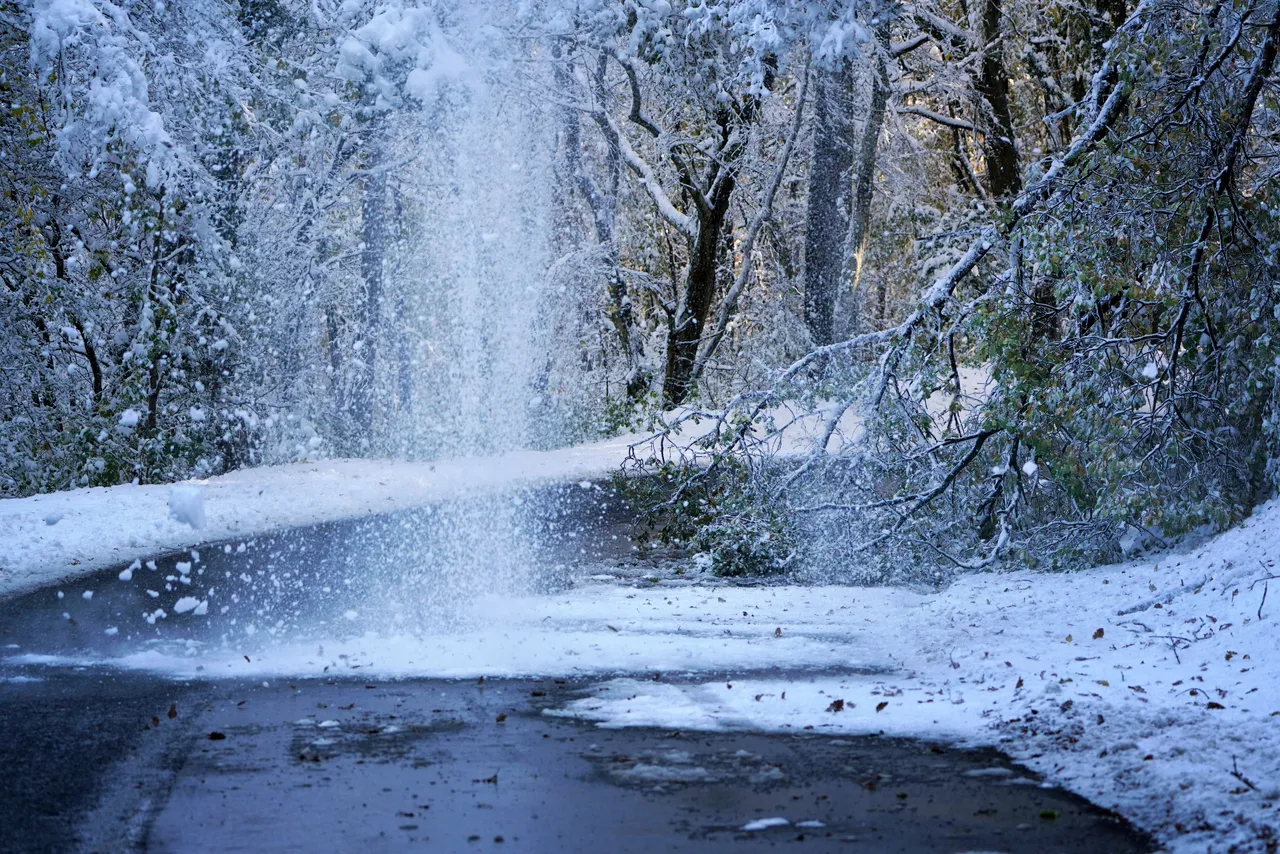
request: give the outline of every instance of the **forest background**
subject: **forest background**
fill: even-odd
[[[1280,478],[1280,228],[1277,60],[1280,8],[1274,1],[1069,0],[522,0],[391,2],[368,0],[0,0],[0,496],[205,476],[245,466],[348,455],[418,459],[564,445],[635,429],[659,429],[680,453],[635,465],[667,478],[654,508],[663,532],[725,573],[845,569],[851,578],[924,578],[1005,561],[1066,566],[1243,519]]]

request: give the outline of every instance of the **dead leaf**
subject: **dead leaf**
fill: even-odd
[[[1019,677],[1015,686],[1015,690],[1019,690],[1023,688],[1024,684],[1024,680],[1020,677]]]
[[[1105,633],[1103,628],[1098,628],[1093,634],[1093,639],[1095,640],[1103,638]]]
[[[1210,701],[1206,706],[1207,709],[1214,710],[1222,710],[1226,708],[1223,705],[1213,701]]]
[[[882,701],[877,704],[876,708],[876,712],[879,713],[890,704],[886,701]]]
[[[843,711],[845,704],[843,699],[837,699],[832,701],[825,711],[834,713]]]
[[[213,731],[209,733],[208,739],[213,741],[226,740],[226,734],[218,731]]]
[[[173,719],[177,717],[177,713],[176,704],[171,704],[166,716],[170,719]]]
[[[1073,636],[1069,633],[1066,637],[1065,642],[1070,643],[1073,641]]]
[[[775,629],[774,637],[781,638],[783,633],[781,628],[779,627]]]
[[[508,716],[504,713],[500,713],[496,718],[496,723],[504,723]]]

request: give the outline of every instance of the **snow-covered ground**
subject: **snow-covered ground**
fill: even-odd
[[[253,468],[175,485],[130,485],[77,489],[17,499],[0,499],[0,596],[20,592],[138,558],[226,539],[419,507],[442,500],[544,484],[610,476],[630,455],[667,457],[711,430],[715,420],[682,421],[675,435],[655,440],[647,435],[634,434],[553,451],[517,451],[496,456],[453,459],[429,463],[388,460],[340,459]],[[787,454],[805,453],[823,429],[823,416],[778,406],[762,414],[784,428],[769,443],[775,451]],[[840,422],[847,432],[858,429],[856,420],[848,416]],[[666,415],[673,422],[688,412],[681,410]]]
[[[430,463],[343,459],[247,469],[179,485],[125,485],[103,488],[88,488],[0,501],[0,595],[23,591],[123,562],[219,540],[418,507],[449,498],[555,482],[607,476],[620,466],[637,437],[630,436],[552,452],[522,451],[486,458],[466,458]]]
[[[1274,851],[1280,832],[1280,592],[1267,598],[1280,538],[1280,501],[1272,501],[1235,528],[1190,552],[1065,574],[1018,571],[967,576],[937,594],[885,588],[740,586],[667,574],[654,581],[598,576],[558,595],[490,597],[474,603],[470,627],[426,637],[389,634],[371,623],[257,647],[251,661],[230,646],[135,651],[111,663],[181,676],[279,678],[343,672],[378,678],[551,675],[595,677],[594,687],[559,713],[615,726],[650,725],[671,729],[749,729],[923,737],[965,744],[994,744],[1046,777],[1126,816],[1174,851]],[[8,590],[203,539],[413,506],[461,491],[604,473],[626,454],[625,440],[571,451],[424,466],[344,462],[242,472],[203,484],[204,530],[170,521],[166,487],[123,487],[0,502],[0,546]],[[48,660],[11,651],[9,662],[34,664]],[[171,620],[218,619],[192,612]]]

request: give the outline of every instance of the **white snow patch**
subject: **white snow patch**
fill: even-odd
[[[634,766],[613,771],[614,776],[634,782],[657,783],[684,783],[705,782],[711,779],[711,775],[706,768],[694,766],[676,766],[641,763]]]
[[[411,463],[387,460],[336,460],[247,469],[203,480],[169,486],[124,484],[0,500],[0,595],[25,591],[91,572],[109,562],[133,560],[218,540],[252,536],[298,526],[367,516],[373,507],[382,513],[418,508],[452,497],[497,493],[542,484],[608,477],[623,463],[632,444],[645,441],[643,436],[629,436],[556,451],[518,451],[491,458],[473,458]],[[55,532],[44,520],[55,513],[62,519]]]
[[[206,527],[206,518],[204,506],[204,491],[202,487],[194,485],[176,485],[169,488],[168,503],[169,518],[179,523],[188,525],[197,531]]]
[[[781,817],[768,817],[754,820],[742,825],[741,830],[747,832],[763,831],[771,828],[787,826],[790,825],[789,820]]]

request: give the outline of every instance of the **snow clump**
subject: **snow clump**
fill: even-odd
[[[203,500],[203,489],[198,486],[172,486],[169,491],[168,499],[169,517],[175,521],[186,524],[196,529],[205,528],[206,522]]]

